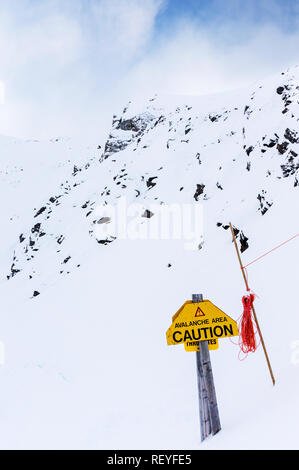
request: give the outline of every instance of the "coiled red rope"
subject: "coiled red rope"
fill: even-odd
[[[256,332],[256,329],[254,325],[254,321],[252,317],[252,307],[255,297],[254,293],[249,293],[251,294],[246,295],[242,298],[243,308],[243,314],[240,321],[239,328],[240,333],[239,342],[240,347],[243,353],[247,355],[250,352],[255,352],[257,348],[255,336]]]

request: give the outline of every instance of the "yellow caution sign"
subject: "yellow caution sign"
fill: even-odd
[[[174,316],[172,320],[173,322],[166,334],[168,345],[174,345],[184,343],[186,351],[198,350],[199,344],[193,344],[202,341],[217,341],[216,343],[210,343],[210,349],[217,349],[218,347],[218,339],[223,338],[231,337],[239,335],[238,327],[236,322],[207,299],[199,303],[194,303],[191,301],[187,301]]]

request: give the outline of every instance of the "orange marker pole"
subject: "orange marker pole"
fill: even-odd
[[[271,365],[267,351],[261,331],[259,325],[254,305],[252,305],[252,309],[255,321],[261,341],[261,342],[264,352],[271,377],[273,384],[274,386],[275,384],[275,380]],[[247,291],[249,289],[248,282],[245,274],[244,269],[241,258],[235,235],[232,224],[230,222],[230,227],[232,234],[234,244],[237,254],[240,266],[243,276]]]

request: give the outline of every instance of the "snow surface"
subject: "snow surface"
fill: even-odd
[[[297,270],[298,238],[248,269],[250,286],[258,294],[256,308],[277,382],[273,388],[261,347],[244,361],[238,360],[239,349],[228,340],[220,340],[219,350],[210,352],[223,431],[201,445],[200,437],[195,354],[185,352],[183,346],[167,347],[165,334],[174,312],[195,293],[202,293],[234,319],[239,318],[244,285],[229,231],[224,229],[230,220],[248,239],[249,247],[242,255],[245,264],[298,232],[298,172],[299,68],[293,68],[250,89],[204,97],[156,97],[145,103],[132,103],[115,119],[107,144],[101,140],[102,149],[63,139],[46,142],[25,142],[0,136],[1,163],[0,170],[2,218],[0,265],[2,274],[0,285],[1,303],[0,338],[5,348],[5,361],[1,367],[0,440],[3,449],[298,449],[299,323],[297,300],[298,274]],[[145,209],[173,203],[202,205],[204,213],[204,242],[201,249],[186,250],[183,240],[120,240],[110,224],[97,224],[105,214],[105,204],[116,205],[124,195],[128,203],[140,203],[139,226],[150,227],[154,220],[141,217]],[[140,129],[122,130],[120,124],[131,120]],[[204,185],[204,192],[195,200],[197,185]],[[107,238],[101,238],[101,228],[109,231]],[[288,128],[293,134],[292,142],[286,138]],[[155,177],[152,188],[146,183]]]

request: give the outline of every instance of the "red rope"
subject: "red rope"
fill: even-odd
[[[299,236],[299,233],[297,234],[273,248],[267,252],[255,259],[246,265],[244,266],[242,266],[242,270],[244,270],[247,282],[247,290],[249,293],[251,289],[249,287],[249,281],[247,268],[256,262],[260,260],[269,254],[270,254],[294,239]]]
[[[242,351],[245,355],[244,359],[246,358],[249,352],[255,352],[258,346],[260,346],[256,344],[256,338],[257,328],[253,318],[252,317],[252,306],[256,296],[249,287],[248,273],[247,268],[264,257],[283,246],[294,239],[299,236],[299,233],[292,237],[255,259],[251,262],[244,266],[242,266],[242,270],[244,271],[248,293],[242,298],[243,308],[243,313],[239,320],[238,325],[240,333],[239,340],[239,345]]]
[[[255,259],[251,262],[242,268],[245,269],[251,265],[258,261],[269,254],[283,246],[294,239],[299,236],[299,233],[289,239],[283,242],[269,251],[259,257]]]
[[[243,314],[239,326],[240,333],[239,342],[240,347],[243,353],[247,355],[250,352],[255,352],[257,348],[255,336],[256,330],[255,332],[254,324],[251,312],[252,310],[252,305],[255,298],[253,293],[247,295],[242,298],[243,308],[244,306]]]

